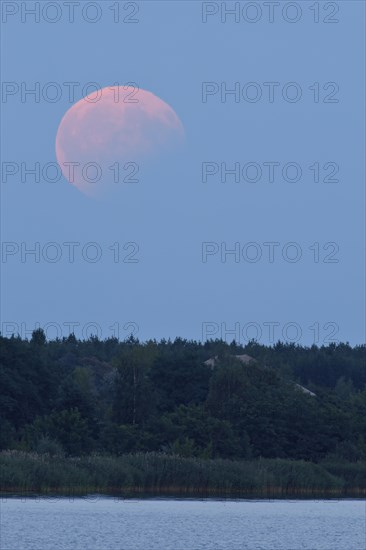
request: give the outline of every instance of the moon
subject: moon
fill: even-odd
[[[64,115],[57,130],[55,150],[57,161],[64,177],[82,192],[92,197],[96,197],[124,183],[139,181],[138,174],[152,162],[161,161],[173,151],[180,147],[184,139],[184,128],[179,118],[170,106],[151,92],[132,86],[114,86],[101,89],[88,95],[73,105]]]

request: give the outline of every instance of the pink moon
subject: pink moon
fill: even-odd
[[[137,181],[127,177],[143,168],[150,161],[156,161],[178,148],[182,144],[184,137],[183,125],[173,109],[165,102],[150,92],[130,86],[114,86],[101,89],[81,99],[66,112],[59,125],[56,137],[56,158],[65,178],[82,192],[94,198],[124,181]]]

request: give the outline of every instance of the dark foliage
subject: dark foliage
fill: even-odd
[[[0,337],[0,396],[1,448],[73,456],[85,455],[95,452],[118,455],[140,452],[162,452],[169,455],[201,459],[256,459],[260,457],[334,463],[355,462],[366,459],[366,387],[365,346],[352,347],[347,344],[305,347],[281,343],[271,347],[252,342],[244,346],[217,340],[204,343],[182,340],[141,343],[131,338],[121,343],[114,338],[101,341],[94,337],[80,342],[74,336],[47,342],[41,329],[36,330],[30,341]],[[249,354],[255,361],[246,364],[235,355]],[[205,360],[217,357],[212,365],[206,365]],[[306,392],[302,385],[316,395]]]

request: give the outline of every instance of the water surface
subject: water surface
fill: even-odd
[[[366,501],[359,500],[299,501],[280,500],[270,501],[224,500],[178,500],[170,499],[126,500],[95,495],[87,498],[3,498],[1,504],[1,550],[202,550],[366,550]]]

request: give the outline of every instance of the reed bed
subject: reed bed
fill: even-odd
[[[220,459],[203,460],[159,453],[142,453],[114,456],[95,454],[85,457],[67,457],[16,451],[12,450],[0,452],[1,483],[0,489],[3,493],[76,494],[84,495],[94,493],[128,496],[175,496],[198,497],[219,496],[249,498],[328,498],[357,497],[361,498],[366,496],[366,464],[361,462],[342,464],[330,463],[316,464],[308,462],[279,459],[262,459],[246,461],[236,461]]]

